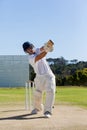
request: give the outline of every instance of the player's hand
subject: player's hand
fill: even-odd
[[[44,50],[47,52],[52,52],[54,49],[54,42],[51,40],[48,41],[48,42],[44,44]]]

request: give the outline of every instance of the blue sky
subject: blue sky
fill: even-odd
[[[31,42],[37,47],[39,47],[43,45],[47,40],[51,39],[55,42],[55,47],[53,52],[48,54],[47,57],[48,59],[49,57],[56,58],[63,57],[68,60],[77,59],[80,61],[87,61],[87,0],[0,0],[0,55],[23,55],[25,54],[22,49],[22,43],[26,41],[30,41]]]

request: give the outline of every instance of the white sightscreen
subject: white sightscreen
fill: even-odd
[[[18,87],[25,86],[25,82],[29,80],[29,68],[28,57],[25,55],[3,55],[5,56],[1,55],[0,58],[0,87]]]

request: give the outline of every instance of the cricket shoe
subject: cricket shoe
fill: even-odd
[[[47,111],[45,113],[44,112],[45,118],[50,118],[52,114],[51,112]]]
[[[34,114],[38,114],[38,111],[40,111],[36,108],[32,110],[31,114],[33,115]]]

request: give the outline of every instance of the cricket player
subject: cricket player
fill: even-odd
[[[46,97],[44,107],[44,113],[45,117],[49,118],[50,116],[51,118],[52,112],[52,106],[54,105],[55,95],[55,76],[51,70],[49,65],[48,64],[46,60],[46,56],[48,52],[52,52],[54,48],[54,44],[52,40],[49,40],[48,42],[44,44],[45,45],[40,48],[37,48],[35,49],[33,44],[29,43],[31,42],[24,42],[23,44],[23,48],[24,52],[28,53],[29,55],[29,63],[33,68],[36,74],[36,76],[34,80],[35,81],[35,85],[34,102],[34,108],[31,113],[32,114],[36,114],[40,111],[42,110],[42,96],[43,92],[46,92]]]

